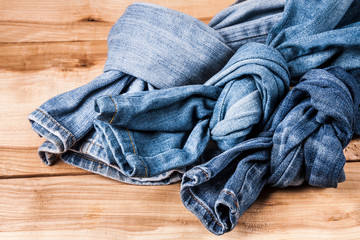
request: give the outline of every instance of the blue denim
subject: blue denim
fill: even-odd
[[[228,7],[216,14],[209,23],[209,26],[216,30],[223,38],[228,46],[236,50],[249,41],[260,43],[266,43],[267,36],[272,27],[280,21],[284,7],[285,0],[246,0]]]
[[[128,94],[117,96],[107,96],[98,100],[98,120],[94,122],[97,131],[101,137],[104,147],[118,164],[129,168],[128,173],[134,174],[137,170],[142,177],[145,171],[149,177],[180,167],[184,167],[196,164],[210,139],[215,142],[219,150],[225,151],[234,147],[263,126],[290,87],[290,75],[294,82],[299,82],[299,77],[312,68],[337,65],[347,70],[360,67],[357,55],[360,45],[360,25],[351,21],[347,14],[354,15],[351,11],[359,12],[359,3],[348,1],[342,1],[341,7],[337,7],[336,2],[322,1],[318,2],[304,1],[287,1],[285,8],[284,18],[270,32],[267,45],[256,43],[248,43],[239,48],[223,69],[212,77],[202,86],[185,86],[172,88],[171,91],[162,89],[151,92]],[[177,124],[177,120],[186,126],[186,134],[181,124]],[[217,99],[212,92],[220,93]],[[324,20],[324,13],[331,15]],[[198,112],[207,112],[199,117]],[[137,103],[139,107],[128,107]],[[111,129],[112,137],[108,137]],[[216,92],[212,87],[219,88]],[[211,101],[207,98],[211,94]],[[339,23],[348,24],[344,26]],[[184,124],[183,119],[187,120]]]
[[[94,101],[104,96],[115,96],[123,93],[145,91],[176,86],[203,83],[222,68],[234,53],[237,47],[253,39],[260,42],[264,40],[267,33],[273,25],[279,21],[279,16],[283,6],[283,0],[276,0],[274,4],[267,2],[268,9],[259,4],[260,0],[251,0],[246,2],[234,5],[230,8],[241,10],[237,17],[242,20],[227,23],[221,26],[222,19],[227,22],[227,12],[219,13],[215,18],[214,29],[194,18],[185,14],[148,3],[136,3],[131,5],[119,19],[110,31],[108,39],[108,57],[103,74],[81,87],[54,97],[46,102],[28,116],[33,130],[43,137],[47,139],[39,148],[38,153],[43,162],[49,165],[53,164],[60,158],[64,161],[75,166],[124,182],[136,184],[168,184],[179,180],[186,169],[179,167],[152,177],[142,177],[149,174],[132,174],[112,158],[108,148],[103,147],[103,139],[92,125],[98,113],[94,106]],[[253,18],[246,17],[247,12],[253,12]]]
[[[247,140],[213,158],[209,161],[186,172],[183,178],[181,190],[181,198],[185,206],[198,217],[208,230],[215,234],[220,235],[234,228],[240,216],[250,207],[266,184],[276,187],[296,186],[302,184],[304,181],[313,186],[322,187],[336,187],[338,183],[346,180],[343,168],[345,161],[343,150],[352,138],[354,132],[355,114],[360,102],[360,74],[355,78],[344,70],[338,67],[332,67],[326,70],[316,69],[310,71],[304,75],[300,83],[290,91],[259,134],[255,137]]]

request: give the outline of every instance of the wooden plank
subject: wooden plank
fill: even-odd
[[[75,68],[87,68],[95,65],[101,63],[99,68],[103,66],[107,56],[107,44],[105,39],[100,41],[65,42],[37,43],[22,43],[0,44],[0,70],[13,71],[11,72],[33,71],[37,71],[52,68],[56,68],[56,70],[63,72],[70,71]]]
[[[0,235],[1,239],[146,239],[214,239],[218,238],[207,231],[195,217],[183,207],[179,195],[179,184],[167,186],[136,186],[123,184],[98,176],[65,176],[57,177],[14,179],[0,179]],[[244,214],[236,228],[232,232],[225,235],[226,239],[346,239],[358,239],[360,235],[360,201],[360,163],[349,163],[346,167],[347,179],[346,183],[341,183],[337,189],[322,189],[305,186],[296,188],[276,189],[269,188],[264,191],[254,205]]]
[[[68,0],[59,1],[53,0],[35,0],[31,1],[23,0],[2,0],[0,3],[0,22],[23,22],[27,23],[31,22],[52,23],[94,22],[107,22],[114,23],[123,13],[128,6],[137,1],[133,0],[80,0],[76,1]],[[145,2],[154,3],[172,9],[183,12],[200,19],[211,17],[234,2],[233,0],[196,0],[178,1],[156,0],[146,0]]]
[[[106,58],[106,41],[91,41],[89,42],[48,43],[42,44],[38,43],[26,44],[0,44],[0,83],[2,87],[0,89],[0,111],[8,113],[0,117],[0,146],[9,146],[32,147],[39,146],[42,141],[38,137],[34,132],[30,130],[30,125],[26,117],[31,112],[41,104],[52,97],[63,92],[68,91],[85,84],[101,74]]]
[[[37,154],[37,147],[13,147],[9,146],[3,147],[3,145],[0,149],[0,179],[8,178],[12,178],[42,176],[53,176],[76,175],[88,175],[93,174],[78,168],[67,164],[62,161],[58,161],[57,163],[50,167],[44,164],[40,159]]]
[[[109,32],[114,22],[95,22],[89,21],[87,22],[78,22],[65,24],[59,23],[60,24],[46,23],[0,22],[0,43],[27,42],[47,42],[70,41],[79,41],[102,40],[106,40]]]
[[[0,2],[0,43],[17,42],[38,42],[71,41],[106,40],[110,28],[123,13],[128,5],[136,1],[133,0],[119,1],[110,0],[104,1],[92,1],[84,0],[75,2],[70,0],[62,1],[45,1],[41,0],[33,1],[13,1],[7,0]],[[154,0],[149,2],[157,4],[189,14],[201,20],[206,23],[219,11],[233,3],[233,1],[227,0],[215,1],[217,0],[185,1],[176,1]]]
[[[6,22],[0,22],[0,43],[31,42],[48,42],[73,41],[106,40],[109,32],[114,22],[94,22],[90,21],[88,22],[77,22],[69,24],[38,23],[28,23]],[[211,21],[211,17],[206,18],[201,18],[201,21],[207,24]]]
[[[349,161],[359,161],[360,159],[360,138],[359,136],[355,136],[355,137],[344,150],[344,154],[348,162]]]

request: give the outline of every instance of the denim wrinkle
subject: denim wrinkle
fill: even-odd
[[[183,177],[181,191],[181,198],[185,206],[198,217],[208,230],[215,234],[220,235],[234,228],[239,218],[255,201],[263,188],[267,184],[274,187],[298,186],[304,182],[317,187],[336,187],[338,183],[346,180],[343,168],[345,161],[343,150],[350,141],[354,133],[355,120],[354,116],[360,102],[360,78],[355,79],[352,75],[337,66],[324,70],[318,69],[312,70],[305,74],[300,83],[292,89],[281,103],[261,132],[255,137],[242,142],[233,148],[226,151],[207,162],[197,166],[185,173]]]
[[[160,160],[144,161],[155,171],[150,171],[149,177],[168,171],[177,166],[186,167],[194,163],[205,149],[203,146],[211,139],[221,151],[225,151],[235,146],[257,132],[269,119],[274,110],[289,89],[291,76],[293,80],[299,81],[296,76],[305,74],[310,68],[321,66],[325,63],[331,67],[334,62],[346,70],[350,70],[359,67],[360,63],[355,60],[349,64],[348,57],[355,59],[356,50],[360,45],[358,38],[359,28],[350,23],[351,27],[343,26],[336,28],[348,9],[352,5],[352,1],[347,1],[340,9],[327,2],[322,2],[321,7],[317,7],[317,3],[310,3],[306,1],[288,1],[286,6],[289,12],[284,12],[284,18],[271,31],[266,44],[251,42],[241,46],[222,69],[202,85],[196,87],[196,95],[185,101],[181,96],[194,89],[196,85],[172,87],[174,94],[168,95],[166,88],[151,92],[143,92],[140,97],[136,93],[113,96],[117,106],[121,111],[121,119],[131,115],[132,120],[126,123],[119,119],[115,120],[111,127],[114,138],[103,140],[104,147],[113,153],[117,152],[120,158],[127,155],[126,142],[121,133],[126,129],[131,133],[138,148],[143,150],[137,157],[143,159],[147,157]],[[194,117],[192,111],[184,111],[179,109],[193,109],[194,104],[201,108],[203,103],[207,101],[206,94],[210,90],[209,86],[219,88],[220,94],[212,108],[212,114],[205,115],[206,121]],[[100,135],[107,135],[105,128],[113,114],[113,109],[108,113],[102,113],[102,108],[106,108],[107,104],[97,105],[100,110],[94,125]],[[185,134],[173,134],[184,130],[172,119],[192,119],[197,120],[185,123],[193,130]],[[135,97],[146,109],[133,109],[128,107],[130,100]],[[294,7],[299,8],[308,4],[317,9],[308,13],[309,7],[291,12]],[[191,142],[196,142],[200,144],[191,144],[195,149],[190,150],[185,147]],[[138,123],[139,119],[146,119],[146,124],[141,120],[141,128],[133,125]],[[169,101],[177,101],[178,103],[169,107],[165,104]],[[146,102],[151,102],[156,108],[157,112],[149,112],[153,108]],[[324,20],[324,12],[331,13],[331,17]],[[232,24],[231,17],[223,19]],[[157,148],[159,151],[148,150]],[[164,144],[158,140],[163,139]],[[353,28],[358,29],[355,33]],[[180,149],[176,152],[171,150]]]
[[[311,185],[321,187],[336,187],[338,183],[345,180],[343,169],[345,162],[343,149],[352,138],[357,123],[359,84],[346,70],[355,76],[359,63],[360,32],[358,18],[360,11],[359,1],[292,1],[286,1],[282,20],[270,31],[267,39],[269,47],[273,47],[281,54],[288,66],[292,83],[297,84],[277,109],[271,120],[263,118],[262,123],[256,125],[256,129],[263,129],[260,133],[256,131],[250,132],[251,138],[243,142],[237,141],[237,145],[227,149],[221,154],[187,171],[183,177],[181,195],[184,205],[199,218],[206,228],[215,234],[220,235],[231,230],[245,210],[255,201],[263,187],[267,184],[277,187],[295,186],[306,182]],[[227,94],[229,105],[236,106],[236,99],[245,88],[254,89],[246,83],[235,93]],[[221,71],[204,84],[215,85],[222,82],[216,79],[223,73]],[[253,107],[239,108],[233,111],[238,113],[254,111]],[[213,116],[221,119],[221,112],[215,108]],[[310,70],[319,67],[333,67],[327,70]],[[240,84],[245,78],[237,78]],[[303,82],[298,82],[303,74]],[[257,103],[259,109],[264,106]],[[237,197],[234,203],[233,194]],[[233,127],[228,125],[224,129]],[[226,120],[226,110],[224,114]]]
[[[345,180],[343,150],[355,134],[360,134],[360,86],[360,2],[355,0],[246,0],[240,0],[216,15],[207,25],[189,15],[149,3],[133,3],[112,27],[108,37],[108,55],[103,74],[81,87],[54,97],[32,112],[28,117],[33,130],[46,140],[38,149],[39,156],[45,164],[52,165],[60,158],[68,164],[126,183],[144,185],[157,185],[170,184],[181,180],[181,199],[185,207],[195,214],[207,229],[218,236],[233,229],[244,212],[254,203],[264,186],[283,187],[300,185],[305,182],[315,187],[335,187]],[[295,86],[289,91],[291,84]]]
[[[215,29],[188,15],[156,5],[147,3],[135,3],[129,6],[125,12],[112,27],[108,39],[108,57],[104,69],[104,73],[87,84],[79,88],[59,95],[47,101],[28,116],[32,129],[47,140],[39,147],[38,153],[43,162],[49,165],[54,164],[59,158],[68,163],[86,170],[127,183],[157,185],[179,181],[186,168],[179,167],[151,177],[145,177],[146,173],[144,164],[140,161],[141,156],[126,156],[134,161],[136,171],[132,172],[128,168],[126,174],[116,160],[108,157],[109,149],[103,144],[104,138],[93,125],[95,118],[98,114],[94,108],[94,101],[104,96],[116,96],[127,92],[150,91],[161,88],[193,84],[202,84],[223,67],[240,46],[253,39],[264,41],[267,34],[271,27],[278,22],[283,4],[279,0],[275,7],[267,5],[274,10],[269,12],[259,4],[257,0],[250,1],[233,5],[233,9],[243,10],[237,15],[241,20],[233,22],[234,28],[231,28],[231,23],[226,23],[226,28],[219,26],[219,19]],[[129,142],[123,143],[131,150],[136,147],[137,139],[133,139],[133,145]],[[226,12],[220,13],[214,18],[226,19]],[[241,17],[251,11],[254,13],[255,18]],[[129,129],[129,134],[121,135],[125,138],[134,135]],[[230,43],[224,38],[231,35]],[[182,133],[173,133],[178,137]],[[132,177],[131,173],[140,177]],[[199,159],[205,159],[206,154]]]

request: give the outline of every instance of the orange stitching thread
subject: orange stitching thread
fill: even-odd
[[[115,108],[115,112],[110,122],[108,123],[110,124],[112,123],[114,119],[116,114],[117,114],[118,109],[116,104],[114,100],[110,94],[109,96],[114,104]],[[128,133],[133,149],[135,155],[137,155],[135,149],[134,144],[132,140],[131,136],[128,129],[126,129]],[[146,177],[148,173],[147,168],[144,162],[139,158],[139,159],[142,163],[145,169],[145,175],[142,177]]]
[[[45,116],[59,127],[70,135],[72,139],[74,145],[75,141],[76,143],[75,138],[70,132],[60,125],[55,121],[47,114],[43,111],[39,109],[35,109],[38,111],[45,115]]]
[[[191,193],[189,189],[188,190],[188,191],[191,197],[203,207],[204,207],[207,212],[209,213],[212,218],[216,223],[218,225],[222,227],[222,226],[214,217],[208,208],[196,199],[192,193]]]
[[[132,144],[132,147],[135,155],[137,155],[135,149],[135,147],[130,134],[129,130],[126,128],[126,130],[129,136],[131,144]],[[145,164],[141,159],[139,156],[139,159],[142,163],[144,167],[145,171],[145,175],[142,177],[146,177],[148,174],[147,168]]]
[[[137,155],[135,149],[131,136],[129,131],[126,127],[126,130],[129,136],[132,146],[134,154]]]
[[[234,200],[235,203],[238,208],[239,208],[239,206],[236,200],[236,196],[232,193],[226,190],[224,190],[220,191],[228,194],[232,196],[233,196]]]
[[[208,180],[209,180],[209,176],[208,175],[205,171],[198,167],[196,168],[200,170],[206,175],[207,179]]]
[[[109,96],[114,104],[115,108],[115,112],[110,122],[108,123],[111,124],[112,123],[114,119],[116,114],[117,114],[118,109],[116,104],[111,95],[109,95]]]

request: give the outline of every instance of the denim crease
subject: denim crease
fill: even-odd
[[[247,140],[213,158],[204,164],[196,166],[184,174],[182,182],[181,198],[185,206],[198,217],[208,230],[215,234],[220,235],[234,228],[239,218],[254,202],[266,184],[275,187],[298,186],[304,182],[317,187],[337,187],[338,182],[346,180],[343,168],[346,160],[344,156],[343,150],[351,140],[354,133],[355,113],[360,102],[360,75],[358,69],[356,79],[354,71],[352,76],[340,67],[332,67],[324,70],[320,69],[312,70],[305,74],[300,83],[292,89],[281,103],[261,132],[255,137]]]
[[[206,145],[211,139],[220,151],[227,151],[256,133],[269,119],[274,110],[289,90],[290,82],[297,83],[301,76],[313,68],[336,65],[348,70],[360,67],[358,52],[360,45],[360,30],[358,22],[352,22],[348,15],[358,16],[351,11],[360,13],[359,2],[341,1],[341,7],[337,7],[336,2],[321,1],[317,2],[307,1],[287,1],[282,19],[270,32],[266,44],[251,42],[241,46],[222,69],[201,86],[191,85],[156,90],[152,92],[128,93],[116,96],[105,96],[96,100],[98,115],[94,125],[100,135],[108,137],[110,131],[112,137],[108,139],[103,138],[103,145],[118,163],[131,165],[128,174],[132,174],[144,166],[151,170],[147,171],[150,177],[176,168],[199,164],[197,160],[206,149]],[[225,25],[234,23],[231,15],[223,19]],[[207,97],[214,92],[218,92],[218,96]],[[198,115],[204,110],[208,114]],[[330,16],[324,20],[325,13]],[[238,12],[229,11],[237,16]],[[128,144],[130,135],[132,144]],[[137,103],[140,107],[132,108]],[[131,150],[134,145],[136,153]],[[132,121],[123,121],[128,118]]]
[[[93,123],[98,114],[94,108],[94,101],[104,96],[115,96],[128,92],[138,92],[191,84],[202,84],[223,67],[239,46],[253,39],[260,42],[264,41],[264,37],[272,26],[278,22],[282,9],[284,1],[276,1],[275,5],[268,1],[265,9],[255,0],[251,0],[246,2],[233,5],[232,9],[243,9],[237,17],[245,16],[232,24],[240,26],[236,29],[231,29],[231,23],[226,23],[226,31],[218,24],[222,20],[228,12],[220,13],[215,17],[217,28],[213,28],[192,17],[182,13],[149,3],[135,3],[129,6],[125,12],[114,25],[109,34],[108,41],[108,57],[104,69],[104,73],[87,84],[71,91],[59,95],[47,101],[28,116],[33,130],[43,137],[47,139],[38,149],[38,153],[43,162],[48,165],[54,164],[59,158],[68,163],[86,170],[100,174],[107,177],[127,183],[156,185],[167,184],[179,181],[186,168],[179,166],[174,169],[168,166],[168,170],[148,178],[147,167],[136,156],[126,156],[132,159],[129,163],[134,165],[141,173],[132,174],[114,159],[108,156],[109,152],[103,143],[104,139],[94,128]],[[128,153],[131,155],[133,145],[127,141]],[[244,15],[251,10],[254,14],[252,20]],[[237,32],[243,28],[244,32]]]

